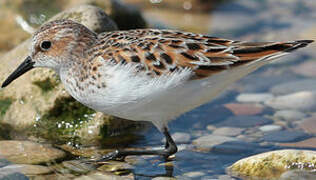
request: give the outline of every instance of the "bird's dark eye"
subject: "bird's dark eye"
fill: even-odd
[[[40,45],[41,49],[45,51],[50,49],[51,45],[51,42],[49,41],[43,41]]]

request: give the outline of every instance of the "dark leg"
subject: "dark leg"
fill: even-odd
[[[175,143],[171,137],[166,127],[163,128],[163,133],[166,139],[166,142],[165,149],[157,150],[130,150],[132,151],[124,150],[117,150],[112,152],[105,155],[100,159],[94,162],[100,163],[105,162],[103,161],[118,159],[126,157],[124,156],[133,155],[160,155],[166,158],[173,154],[175,154],[177,151],[177,147]]]

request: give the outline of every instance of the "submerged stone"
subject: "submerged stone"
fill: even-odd
[[[310,91],[302,91],[282,96],[276,96],[278,97],[269,100],[265,102],[265,104],[275,109],[291,109],[301,111],[312,111],[316,110],[316,101],[315,103],[316,96],[316,92]]]
[[[218,127],[224,127],[222,126],[229,127],[235,127],[244,128],[258,126],[269,124],[273,122],[272,120],[264,117],[258,116],[252,116],[241,115],[237,116],[234,116],[227,118],[228,119],[224,121],[217,124],[215,125]]]
[[[274,142],[292,142],[302,140],[308,137],[309,135],[307,133],[300,131],[280,130],[282,131],[279,131],[269,132],[264,135],[263,138],[265,141]]]
[[[230,110],[233,114],[238,116],[239,115],[256,115],[261,114],[264,110],[264,106],[263,106],[259,104],[246,104],[234,103],[231,103],[223,105]]]
[[[306,118],[306,114],[303,113],[299,111],[295,110],[279,110],[278,112],[277,110],[273,116],[277,118],[279,118],[283,120],[290,121],[297,121],[302,120],[305,116]]]
[[[35,175],[48,174],[52,172],[52,169],[48,167],[40,165],[21,164],[13,164],[15,165],[10,165],[3,168],[0,170],[8,170],[13,169],[17,172],[21,173],[28,176],[33,175]]]
[[[65,152],[62,151],[52,147],[49,145],[41,144],[29,141],[15,141],[11,140],[9,141],[0,141],[0,156],[1,156],[14,163],[23,164],[37,164],[54,161],[54,160],[59,159],[60,159],[66,156]]]
[[[111,161],[107,161],[109,162],[103,163],[105,164],[98,168],[99,171],[106,172],[110,172],[114,174],[119,175],[129,174],[133,168],[133,167],[125,162]]]
[[[273,98],[273,95],[268,93],[245,93],[238,95],[236,98],[237,101],[240,102],[245,102],[250,103],[248,102],[255,103],[260,103]]]
[[[74,173],[84,174],[89,172],[93,170],[94,169],[91,164],[82,162],[77,160],[69,160],[71,161],[66,161],[62,162],[63,167],[68,169]]]
[[[242,133],[244,130],[243,128],[227,127],[222,127],[214,129],[213,134],[217,135],[228,136],[233,136],[233,137],[238,135]]]
[[[199,150],[208,151],[217,146],[221,144],[234,141],[238,141],[238,139],[230,137],[224,136],[222,136],[210,134],[211,135],[206,135],[198,138],[194,140],[193,139],[193,143]]]

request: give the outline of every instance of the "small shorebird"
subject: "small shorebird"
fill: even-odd
[[[227,86],[263,65],[294,50],[307,46],[313,40],[303,40],[284,42],[250,42],[236,41],[185,32],[171,30],[143,29],[108,32],[97,35],[81,24],[68,20],[57,20],[43,25],[33,36],[32,43],[29,54],[24,61],[3,83],[2,87],[6,86],[21,75],[35,67],[46,67],[55,70],[68,92],[77,100],[83,104],[95,110],[123,118],[138,121],[150,121],[166,136],[165,148],[158,150],[141,150],[137,151],[117,150],[104,156],[100,161],[124,157],[128,155],[160,155],[167,157],[177,152],[177,146],[168,132],[167,123],[181,114],[201,105],[209,101],[224,90]]]

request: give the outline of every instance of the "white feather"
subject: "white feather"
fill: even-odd
[[[69,83],[64,83],[66,88],[73,97],[84,104],[98,111],[124,118],[137,121],[140,120],[153,122],[158,128],[162,128],[171,120],[184,113],[212,100],[228,86],[265,64],[275,57],[265,57],[254,62],[238,67],[230,69],[201,80],[188,80],[192,75],[192,71],[187,69],[167,75],[162,75],[155,78],[150,77],[142,73],[135,74],[136,70],[134,65],[127,64],[125,65],[111,65],[105,64],[98,71],[104,72],[102,81],[106,82],[106,88],[102,89],[93,88],[97,93],[91,94],[89,90],[94,87],[90,87],[80,94],[73,91],[73,87],[68,86]],[[67,73],[61,73],[61,77],[62,81],[74,77],[66,77]]]

